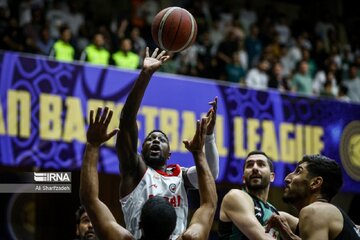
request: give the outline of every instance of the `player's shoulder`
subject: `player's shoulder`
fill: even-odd
[[[232,189],[225,195],[224,200],[225,201],[231,202],[234,201],[242,203],[240,202],[245,202],[250,203],[248,202],[253,202],[251,196],[246,192],[242,190],[238,189]]]
[[[341,213],[339,209],[335,206],[333,204],[322,202],[315,202],[301,209],[299,213],[299,218],[302,219],[308,219],[306,220],[316,219],[316,221],[327,221],[330,217],[331,219],[338,216],[341,217]]]

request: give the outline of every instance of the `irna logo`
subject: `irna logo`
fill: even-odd
[[[42,173],[38,172],[34,172],[34,181],[37,182],[71,182],[71,173],[67,172],[46,172]]]

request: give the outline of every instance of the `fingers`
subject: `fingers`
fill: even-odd
[[[95,122],[94,120],[95,123],[99,122],[100,117],[102,109],[100,106],[97,110],[95,118]]]
[[[89,122],[90,120],[90,125],[93,125],[94,121],[93,117],[94,113],[94,112],[92,109],[90,112],[90,117]]]
[[[201,120],[200,129],[201,127],[200,133],[201,135],[205,135],[206,134],[207,124],[206,125],[207,121],[207,118],[202,118]]]
[[[105,107],[103,113],[101,108],[100,106],[97,110],[95,118],[95,121],[93,118],[94,112],[92,109],[90,112],[90,123],[91,125],[97,123],[103,124],[107,127],[111,121],[113,115],[113,111],[111,109],[110,111],[108,107]]]
[[[119,130],[117,127],[116,129],[115,129],[107,135],[106,142],[108,140],[117,134]]]
[[[209,106],[210,104],[214,109],[216,112],[217,108],[217,104],[218,98],[217,95],[214,100],[214,101],[209,102]]]
[[[156,58],[159,60],[163,60],[161,58],[165,55],[166,51],[164,49]]]
[[[170,56],[165,56],[161,57],[160,61],[164,63],[165,62],[169,59],[170,59]]]
[[[114,111],[110,110],[108,115],[104,123],[107,128],[112,118],[113,112]]]
[[[186,149],[189,149],[190,145],[190,142],[186,139],[182,141],[184,144]]]
[[[152,58],[156,58],[157,54],[159,50],[157,47],[152,54],[151,57]]]
[[[105,107],[100,119],[100,123],[105,123],[105,119],[106,120],[109,109],[108,107]]]
[[[149,47],[146,47],[146,53],[145,57],[149,57]]]

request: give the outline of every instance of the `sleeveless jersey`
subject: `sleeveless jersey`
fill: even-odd
[[[334,240],[360,240],[360,230],[359,230],[348,216],[341,208],[337,207],[341,213],[343,217],[343,228],[341,232],[339,234]],[[296,228],[295,234],[299,236],[300,235],[299,228],[299,223]]]
[[[133,234],[136,239],[140,239],[141,235],[141,229],[139,229],[139,224],[142,207],[146,201],[153,196],[162,196],[169,201],[170,204],[174,206],[177,217],[176,227],[170,239],[177,239],[177,237],[185,231],[187,223],[188,205],[188,200],[182,174],[184,174],[179,165],[168,165],[166,172],[158,171],[148,167],[143,177],[137,186],[131,193],[120,200],[127,229]]]
[[[275,207],[274,207],[269,203],[265,203],[261,200],[245,191],[247,193],[252,197],[254,204],[254,212],[257,219],[260,223],[261,225],[265,227],[267,221],[271,216],[273,213],[278,214],[278,212]],[[224,222],[220,220],[219,223],[219,239],[224,240],[248,240],[248,238],[231,222]],[[274,239],[280,239],[280,236],[278,232],[271,228],[270,233],[272,235]]]

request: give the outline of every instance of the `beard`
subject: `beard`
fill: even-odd
[[[246,185],[247,189],[254,191],[262,190],[268,187],[269,183],[270,183],[270,179],[261,178],[259,182],[254,183],[252,180],[253,179],[248,178],[246,182]]]
[[[89,231],[85,233],[85,235],[80,237],[80,240],[98,240],[98,239],[95,234],[94,231]],[[94,235],[88,235],[88,232],[94,233]]]

